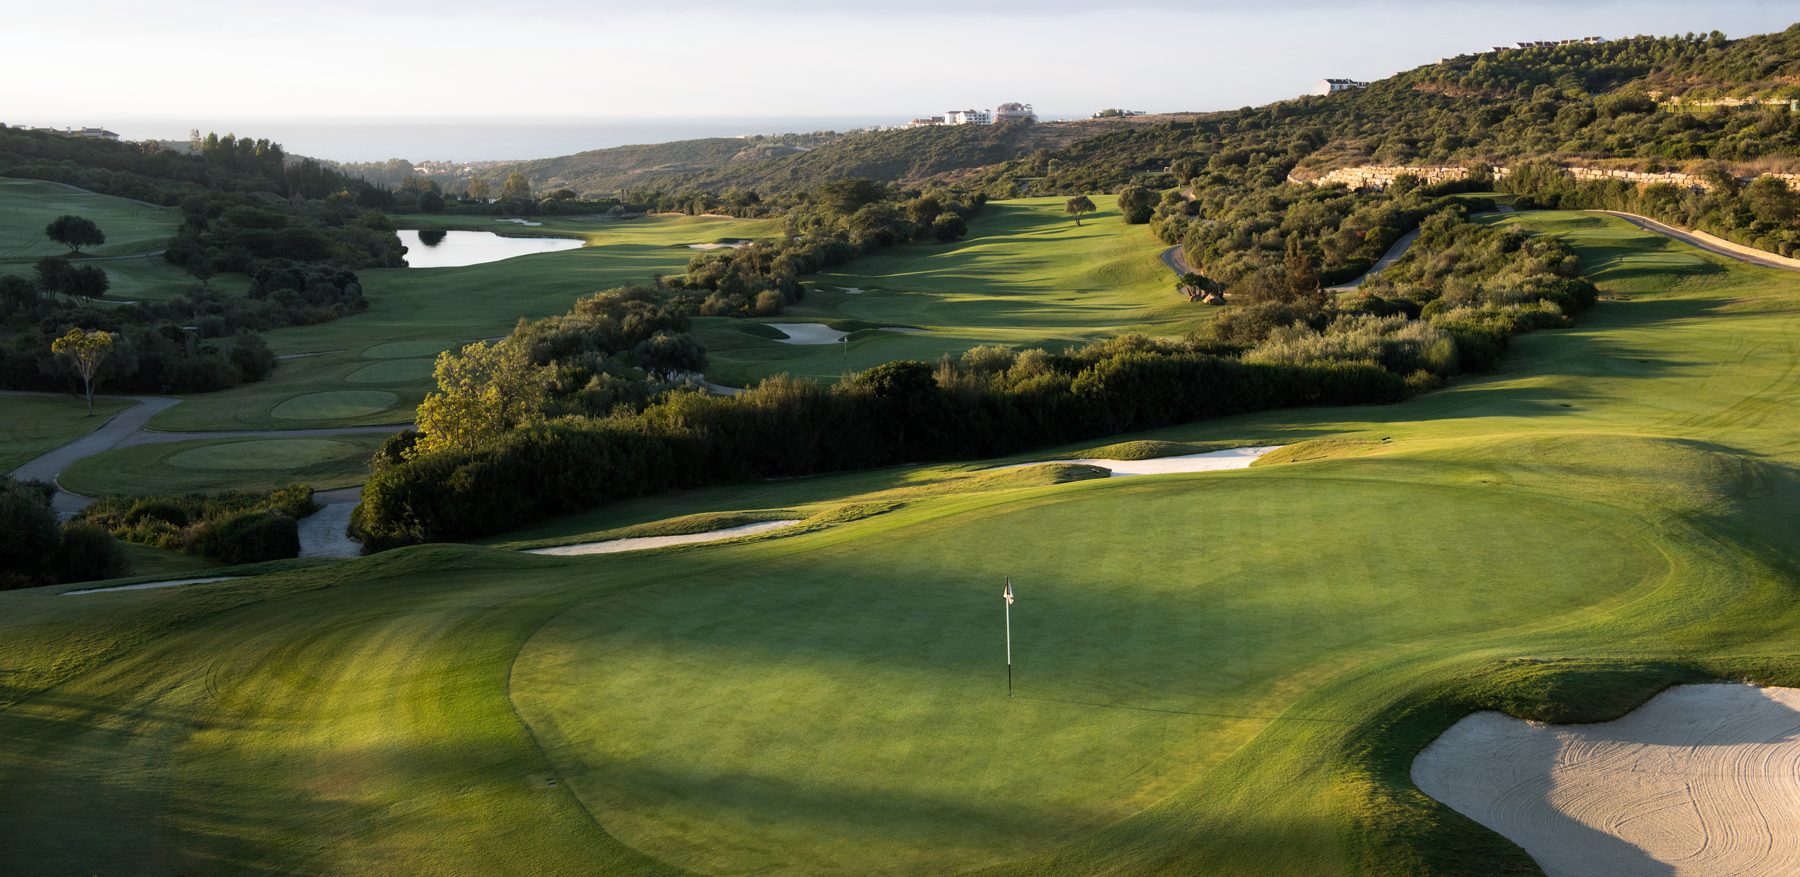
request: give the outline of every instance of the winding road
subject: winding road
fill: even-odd
[[[114,396],[105,398],[124,399],[138,403],[112,416],[88,434],[43,454],[12,471],[13,478],[46,482],[58,486],[52,504],[61,519],[68,519],[95,500],[64,489],[57,480],[61,473],[80,460],[114,449],[149,444],[196,440],[244,438],[295,438],[395,432],[408,427],[400,425],[308,429],[168,432],[147,429],[150,419],[182,402],[178,398],[158,396]],[[360,548],[343,533],[350,511],[358,500],[360,488],[318,492],[314,497],[324,508],[301,522],[302,556],[356,556]],[[67,397],[62,394],[19,391],[0,391],[0,396]]]

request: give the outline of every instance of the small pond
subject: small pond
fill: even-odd
[[[407,247],[406,264],[411,268],[457,267],[497,261],[517,256],[579,248],[585,244],[582,240],[569,238],[504,236],[484,231],[426,231],[424,240],[419,230],[403,229],[396,232],[402,243]]]

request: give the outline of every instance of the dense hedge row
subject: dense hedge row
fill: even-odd
[[[777,377],[737,397],[714,397],[695,392],[678,392],[636,414],[599,418],[566,418],[507,433],[480,447],[439,452],[381,466],[366,485],[351,531],[373,551],[410,543],[467,538],[511,529],[550,516],[666,489],[929,460],[985,457],[1046,445],[1207,418],[1289,406],[1382,403],[1400,400],[1406,390],[1401,378],[1370,364],[1258,365],[1197,352],[1137,350],[1110,355],[1072,372],[1052,367],[998,390],[994,384],[972,387],[917,361],[878,366],[835,388]]]

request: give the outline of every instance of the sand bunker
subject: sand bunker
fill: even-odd
[[[836,291],[851,295],[860,295],[869,291],[858,287],[841,287]]]
[[[699,533],[669,536],[628,538],[527,550],[527,553],[562,556],[578,556],[613,553],[716,541],[765,532],[796,524],[798,520],[778,520],[750,524]]]
[[[1674,687],[1620,720],[1601,724],[1556,726],[1528,722],[1493,712],[1476,713],[1458,722],[1417,756],[1411,771],[1420,790],[1519,844],[1552,877],[1607,874],[1739,875],[1800,873],[1800,689],[1710,684]]]
[[[749,241],[732,241],[728,242],[720,242],[693,244],[687,245],[689,249],[708,251],[723,249],[738,249],[749,245]]]
[[[1247,468],[1257,459],[1281,446],[1237,448],[1204,453],[1139,460],[1073,459],[1038,461],[998,468],[1017,468],[1051,463],[1090,465],[1111,470],[1111,477],[1217,471]]]
[[[501,218],[494,221],[499,222],[513,223],[524,226],[538,227],[543,223],[519,218]]]
[[[787,337],[782,339],[774,339],[782,343],[800,345],[824,345],[837,343],[849,334],[833,329],[826,325],[815,323],[767,323],[766,325],[784,333]]]
[[[151,582],[109,587],[77,590],[62,592],[61,596],[66,596],[166,588],[188,585],[210,583],[231,580],[239,577],[233,576],[216,576]]]

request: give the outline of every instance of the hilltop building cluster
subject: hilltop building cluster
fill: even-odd
[[[910,128],[934,126],[987,125],[1014,122],[1035,122],[1037,117],[1031,104],[1009,102],[1000,104],[997,109],[972,109],[948,110],[940,116],[915,118],[906,127]]]
[[[1369,87],[1370,82],[1339,78],[1324,78],[1316,85],[1310,93],[1314,95],[1325,96]]]
[[[1603,36],[1589,36],[1585,37],[1558,40],[1521,41],[1512,46],[1494,46],[1492,50],[1496,52],[1504,52],[1524,49],[1579,45],[1594,45],[1601,44],[1607,41]]]

